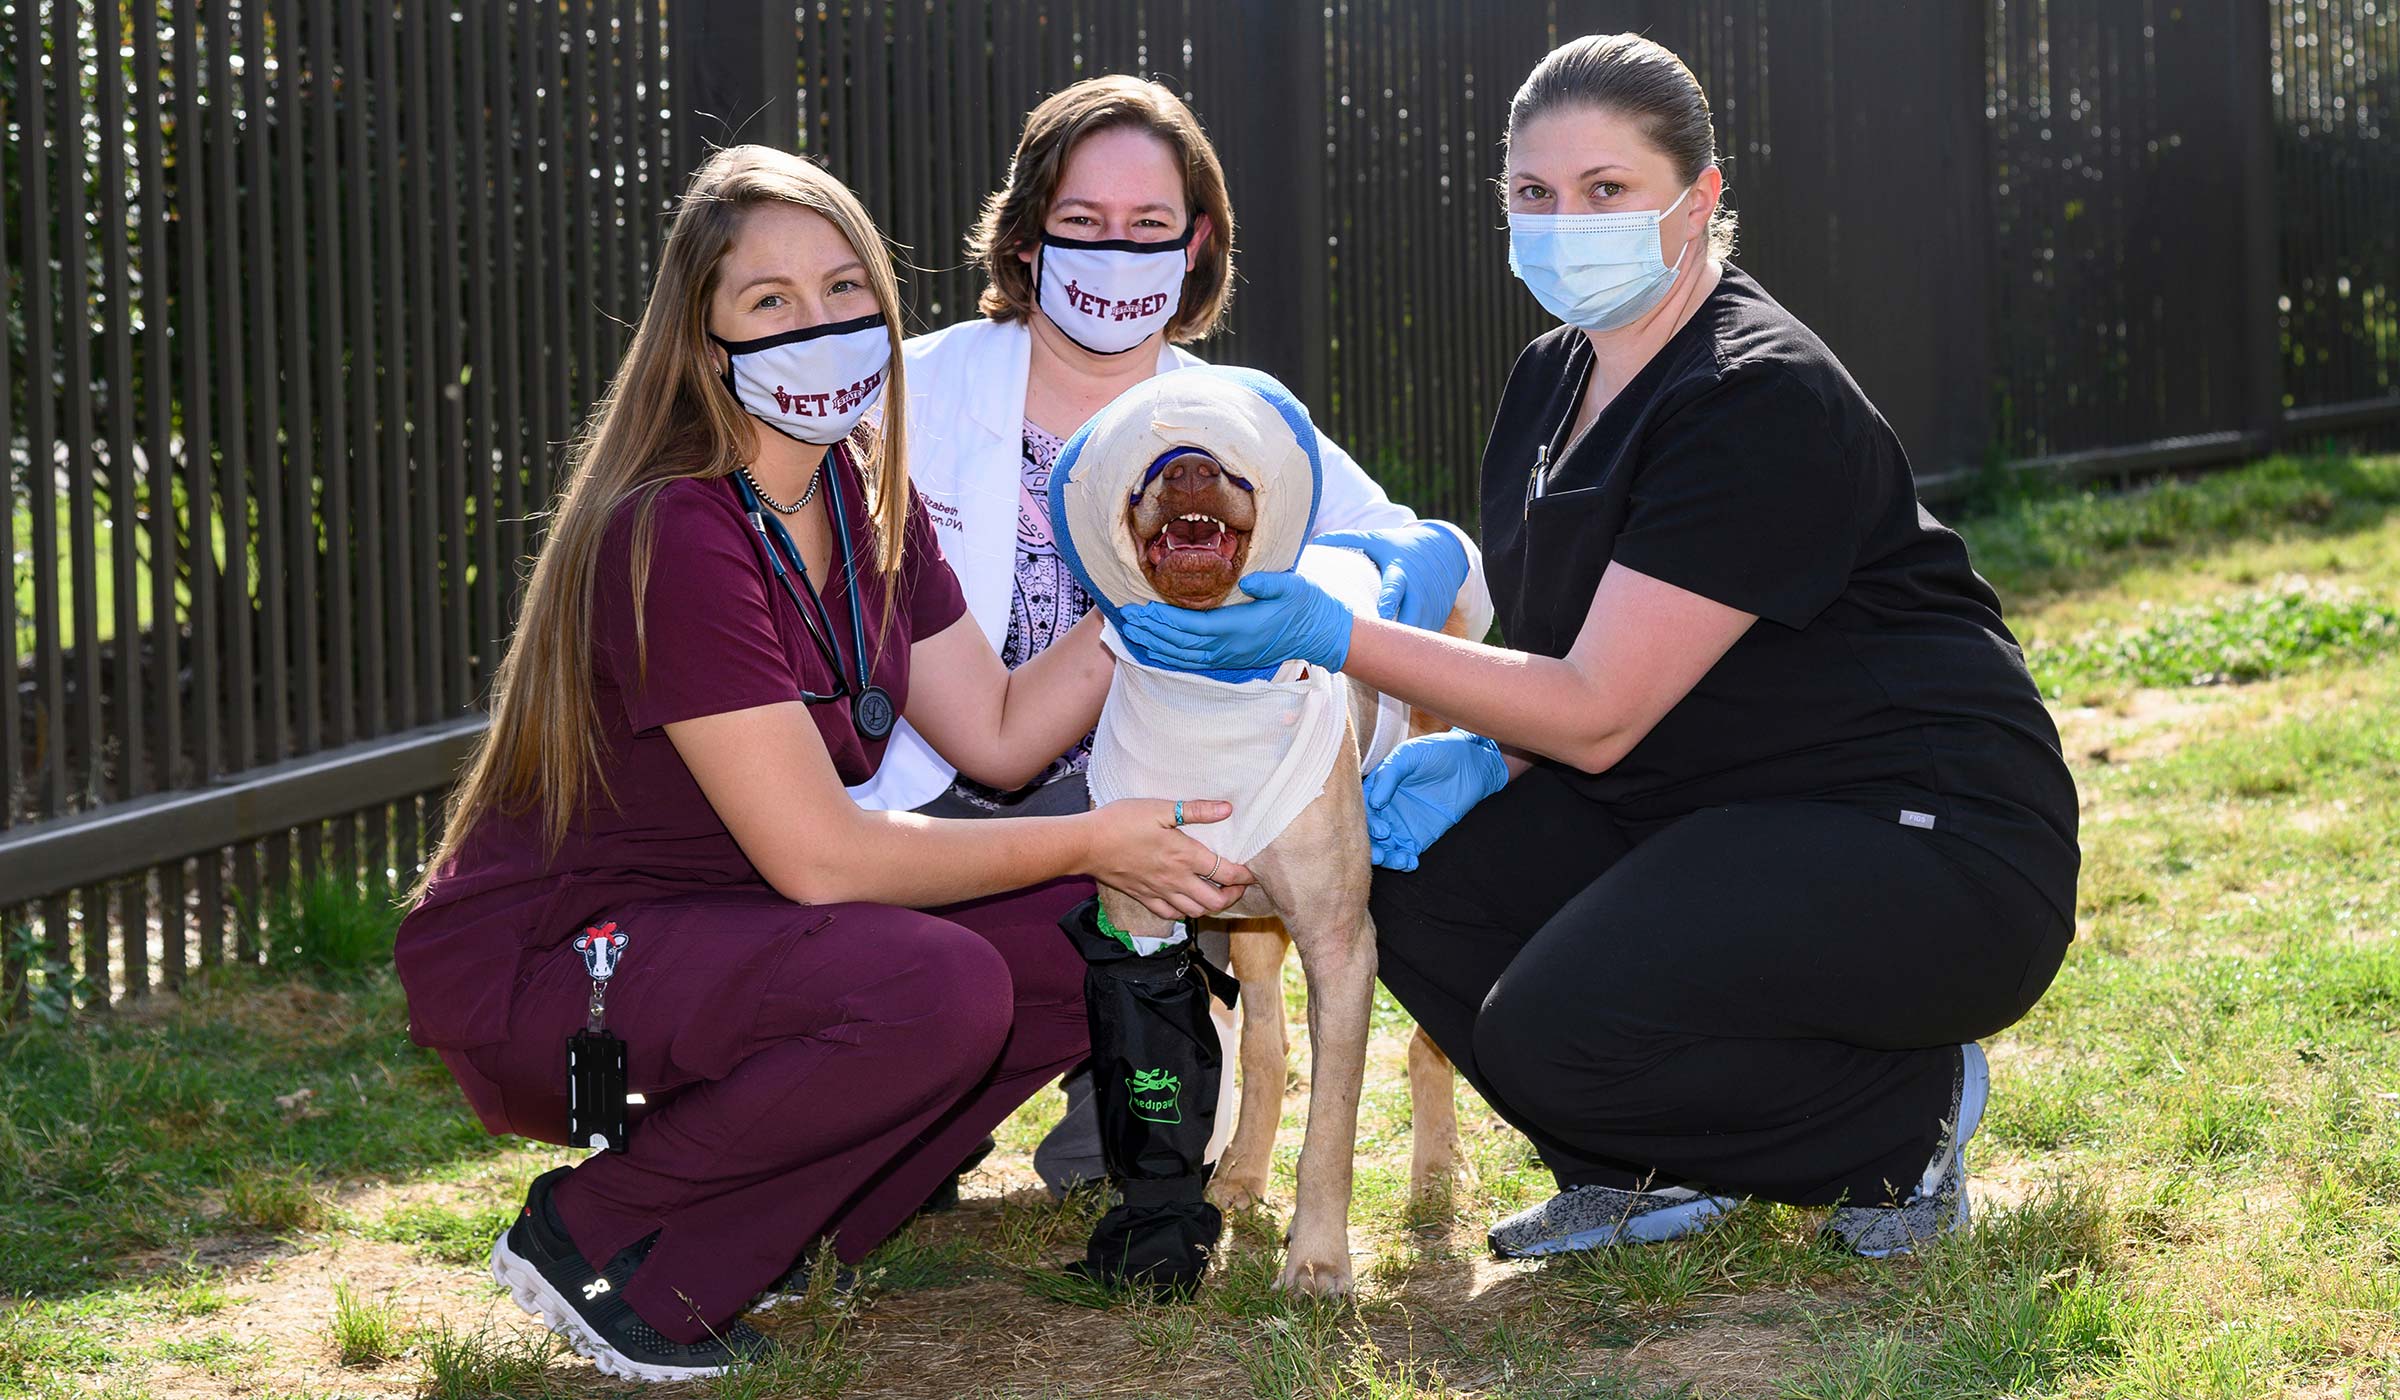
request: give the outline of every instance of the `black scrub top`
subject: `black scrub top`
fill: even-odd
[[[1746,274],[1728,265],[1716,289],[1570,448],[1565,441],[1594,357],[1582,332],[1564,326],[1530,344],[1512,369],[1482,463],[1485,570],[1509,645],[1555,658],[1571,649],[1611,560],[1760,619],[1628,755],[1601,774],[1559,770],[1631,824],[1669,820],[1706,807],[1798,798],[1847,804],[1911,826],[1953,833],[2003,858],[2070,919],[2078,861],[2076,796],[2053,725],[1990,586],[1972,570],[1963,541],[1921,506],[1901,443],[1828,348]]]

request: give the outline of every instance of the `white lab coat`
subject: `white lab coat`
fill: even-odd
[[[997,651],[1005,640],[1013,592],[1024,414],[1032,339],[1027,324],[977,318],[905,342],[910,473],[945,556],[958,578],[970,614]],[[849,792],[862,808],[912,810],[947,791],[957,771],[903,720],[894,730],[878,773]],[[1414,512],[1392,501],[1347,453],[1320,433],[1323,481],[1316,531],[1387,528],[1415,522]],[[1489,607],[1479,548],[1459,530],[1470,564],[1468,588],[1481,613]],[[1160,372],[1204,362],[1188,352],[1168,344],[1160,351]],[[912,685],[935,681],[918,674]]]

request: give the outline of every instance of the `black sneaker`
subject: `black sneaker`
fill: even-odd
[[[535,1178],[519,1217],[494,1243],[491,1253],[492,1276],[526,1312],[535,1316],[605,1374],[629,1379],[670,1382],[721,1375],[735,1363],[760,1360],[773,1344],[745,1324],[733,1321],[718,1336],[687,1344],[668,1340],[624,1303],[622,1289],[652,1249],[654,1234],[621,1251],[604,1270],[596,1273],[586,1263],[557,1216],[550,1197],[556,1182],[572,1169],[564,1166]]]
[[[964,1176],[975,1170],[996,1149],[996,1141],[988,1135],[968,1156],[944,1183],[940,1185],[915,1214],[922,1215],[947,1213],[957,1210],[961,1203],[961,1182]]]

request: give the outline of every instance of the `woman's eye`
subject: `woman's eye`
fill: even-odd
[[[1529,184],[1520,188],[1518,192],[1519,198],[1528,202],[1538,202],[1548,198],[1550,194],[1546,187],[1535,184]]]
[[[828,296],[840,296],[863,289],[863,284],[857,280],[845,278],[837,281],[828,288]]]
[[[1613,182],[1603,181],[1597,183],[1593,188],[1594,198],[1600,200],[1611,199],[1622,193],[1624,189],[1623,185]]]
[[[753,307],[754,311],[771,309],[781,304],[783,299],[777,294],[770,293],[762,297]]]

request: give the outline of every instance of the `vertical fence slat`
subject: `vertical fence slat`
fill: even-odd
[[[236,163],[240,153],[234,116],[238,98],[231,62],[234,39],[231,20],[219,13],[206,33],[209,62],[205,91],[210,102],[212,139],[208,144],[212,204],[218,225],[209,241],[216,255],[213,273],[214,326],[217,332],[216,424],[219,444],[218,500],[212,504],[209,530],[222,530],[221,616],[225,690],[223,708],[228,731],[222,759],[230,769],[246,769],[256,762],[255,710],[250,702],[253,676],[247,483],[250,453],[244,439],[251,422],[247,384],[248,349],[244,335],[242,230],[250,212],[237,196]]]
[[[228,548],[256,539],[257,602],[243,601],[241,637],[256,637],[255,653],[263,663],[263,674],[243,666],[244,711],[259,715],[264,761],[276,761],[290,754],[287,565],[284,531],[283,395],[279,317],[275,176],[281,112],[274,109],[269,68],[275,56],[268,43],[268,20],[259,0],[251,0],[242,7],[245,111],[241,145],[247,158],[243,210],[248,245],[245,283],[250,293],[248,316],[257,333],[252,337],[253,399],[250,406],[252,433],[250,496],[257,523],[244,510],[229,521]]]
[[[106,42],[96,52],[100,214],[106,391],[108,568],[112,606],[108,616],[114,646],[103,650],[92,634],[95,659],[110,664],[105,703],[110,752],[96,756],[92,794],[96,800],[122,799],[142,792],[141,591],[136,553],[140,532],[134,437],[134,389],[128,187],[131,172],[125,144],[126,95],[115,42]],[[114,39],[125,27],[119,5],[103,0],[95,9],[96,32]]]
[[[69,455],[66,459],[74,698],[72,722],[64,735],[70,742],[70,773],[78,806],[94,802],[106,793],[102,748],[101,692],[95,499],[95,453],[92,438],[94,384],[91,327],[93,309],[87,275],[89,256],[84,148],[83,56],[79,44],[80,5],[58,5],[53,63],[58,76],[60,134],[73,133],[74,144],[59,153],[62,201],[60,228],[61,308],[65,318],[64,436]]]
[[[406,93],[410,246],[407,303],[414,322],[407,380],[414,392],[410,402],[406,481],[395,499],[406,567],[402,593],[410,601],[409,621],[401,633],[415,683],[414,703],[405,708],[409,724],[427,723],[442,711],[444,618],[439,541],[441,494],[446,444],[444,397],[452,384],[444,348],[446,331],[436,314],[443,294],[435,279],[434,244],[454,231],[439,221],[437,183],[443,176],[431,133],[433,117],[427,37],[429,6],[401,5]]]
[[[64,167],[50,134],[49,102],[40,74],[26,74],[22,149],[26,155],[23,271],[27,346],[25,385],[28,450],[25,489],[33,554],[35,681],[34,735],[40,771],[39,815],[63,813],[67,806],[65,689],[62,645],[56,462],[61,447],[58,397],[52,386],[61,335],[51,273],[53,166]],[[20,53],[37,54],[44,46],[38,5],[18,6]],[[52,81],[60,81],[58,64],[51,65]]]
[[[302,0],[281,0],[276,9],[278,46],[277,153],[280,179],[285,363],[289,390],[286,441],[289,456],[283,505],[289,569],[277,591],[289,590],[289,654],[293,663],[286,675],[296,719],[295,752],[314,752],[324,746],[324,681],[321,662],[318,510],[317,488],[331,443],[319,446],[327,406],[317,395],[312,335],[315,302],[340,294],[321,285],[316,253],[324,244],[322,231],[311,241],[305,197],[311,161],[321,168],[332,161],[331,151],[310,148],[306,98],[310,87],[325,83],[330,54],[324,36],[311,28],[302,47]],[[338,398],[337,380],[325,380],[325,398]]]
[[[380,365],[377,232],[386,210],[380,182],[371,178],[382,143],[382,115],[373,102],[374,76],[361,0],[340,0],[343,89],[343,147],[347,166],[344,258],[345,310],[349,325],[350,461],[332,489],[345,498],[339,517],[346,580],[356,578],[355,611],[344,610],[337,625],[349,629],[349,643],[340,650],[346,667],[356,665],[359,734],[384,734],[388,725],[388,682],[384,645],[386,605],[380,514],[382,434],[379,430],[382,372]]]
[[[519,329],[531,316],[526,298],[536,278],[518,276],[525,262],[527,207],[535,192],[529,187],[520,189],[516,174],[516,151],[530,139],[518,111],[513,64],[522,49],[509,6],[495,3],[487,8],[491,34],[492,72],[491,107],[498,137],[493,143],[496,216],[498,366],[502,433],[499,445],[499,554],[504,563],[496,582],[509,601],[505,611],[513,618],[514,585],[525,546],[524,466],[540,436],[532,419],[539,391],[526,392],[529,370]]]
[[[353,470],[350,415],[356,388],[345,383],[349,299],[359,293],[351,282],[363,274],[355,259],[357,224],[344,228],[344,188],[360,188],[353,200],[363,198],[363,182],[343,177],[361,163],[358,142],[343,131],[343,117],[360,106],[351,66],[357,56],[338,41],[330,0],[311,0],[309,11],[315,159],[314,202],[316,288],[311,300],[317,312],[322,425],[322,526],[324,537],[326,593],[323,670],[331,691],[325,702],[326,741],[339,746],[356,738],[358,720],[351,511]],[[345,83],[352,85],[346,101],[336,99]]]
[[[20,677],[19,613],[14,561],[24,556],[14,508],[19,496],[16,472],[17,415],[15,409],[17,383],[22,382],[29,396],[37,389],[33,373],[17,373],[15,336],[0,342],[0,480],[7,483],[6,517],[0,524],[0,546],[12,562],[10,586],[0,590],[0,675],[9,685],[0,698],[0,834],[17,823],[27,779]],[[0,231],[16,227],[23,216],[23,189],[43,177],[36,164],[39,147],[13,141],[0,150]],[[0,1022],[12,1015],[23,986],[14,959],[13,937],[20,914],[16,908],[0,909]],[[0,132],[14,129],[23,115],[26,91],[39,106],[39,77],[17,68],[17,81],[0,87]],[[0,246],[0,281],[13,288],[19,283],[15,247]]]
[[[148,659],[144,668],[152,727],[147,739],[152,771],[143,778],[147,787],[172,788],[182,784],[178,771],[182,741],[180,677],[182,658],[177,600],[178,558],[174,493],[176,447],[173,432],[174,375],[168,333],[176,315],[172,285],[175,263],[167,238],[166,210],[171,196],[165,177],[163,130],[166,120],[157,6],[146,6],[133,25],[133,69],[141,190],[139,246],[141,251],[143,327],[142,356],[145,467],[143,486],[148,516]],[[14,674],[11,663],[0,674]]]
[[[385,577],[384,614],[378,621],[385,635],[388,718],[394,730],[414,724],[419,716],[416,682],[414,591],[406,512],[412,476],[408,389],[413,345],[408,326],[413,307],[404,272],[403,245],[414,226],[404,173],[404,114],[408,105],[403,94],[398,33],[389,3],[374,5],[375,115],[377,125],[380,220],[378,324],[386,337],[382,387],[383,457],[375,514],[378,555],[368,566]],[[420,342],[413,353],[425,353]]]
[[[428,475],[427,485],[437,484],[443,511],[427,510],[426,534],[435,541],[432,573],[442,590],[447,626],[428,629],[436,660],[437,702],[429,719],[443,719],[474,703],[473,659],[478,649],[470,623],[470,574],[474,557],[468,537],[468,383],[463,377],[482,373],[464,349],[468,330],[463,304],[467,274],[461,265],[461,182],[478,178],[480,171],[468,169],[460,154],[459,121],[480,125],[480,112],[462,112],[458,97],[456,28],[443,9],[431,19],[431,118],[435,124],[428,168],[438,183],[435,272],[442,323],[436,368],[439,393],[439,475]]]
[[[508,370],[494,359],[494,270],[508,262],[506,251],[494,247],[488,132],[492,116],[506,110],[490,98],[486,58],[489,24],[472,9],[465,16],[462,39],[466,117],[467,245],[471,288],[467,318],[471,372],[468,416],[472,431],[468,467],[475,521],[472,535],[474,668],[462,668],[461,704],[472,704],[486,687],[504,641],[500,629],[500,606],[504,585],[500,574],[495,490],[497,417],[501,400],[495,380]],[[468,553],[464,540],[454,550],[463,594]]]

